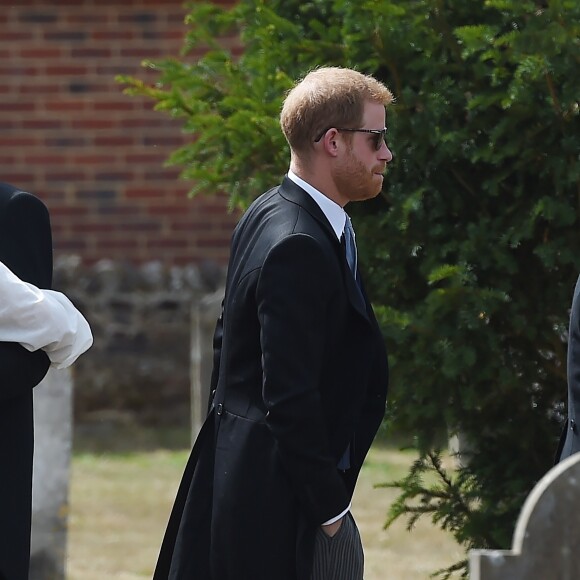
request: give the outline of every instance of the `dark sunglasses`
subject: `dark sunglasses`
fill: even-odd
[[[386,138],[387,128],[381,129],[363,129],[341,128],[336,127],[335,129],[339,132],[355,132],[368,133],[374,135],[373,141],[374,149],[377,151],[379,151],[384,141],[386,144]],[[332,126],[323,131],[313,142],[319,142],[323,136]]]

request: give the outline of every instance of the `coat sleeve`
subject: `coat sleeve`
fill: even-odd
[[[337,275],[339,270],[333,269],[331,258],[314,238],[300,233],[286,238],[270,251],[262,267],[256,290],[257,307],[260,325],[263,373],[263,397],[267,410],[266,422],[276,442],[280,457],[306,515],[316,524],[320,524],[339,514],[349,505],[350,497],[331,456],[320,392],[322,366],[327,342],[329,303],[332,294],[342,287],[342,281]]]
[[[11,196],[0,212],[0,259],[16,276],[41,288],[50,288],[52,280],[52,242],[48,212],[43,203],[31,194],[18,192]],[[24,389],[31,389],[43,379],[50,365],[50,360],[44,351],[30,352],[20,345],[14,343],[0,342],[0,400],[17,395]]]

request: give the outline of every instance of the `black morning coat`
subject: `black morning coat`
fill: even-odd
[[[0,342],[0,580],[27,580],[29,566],[32,486],[33,422],[32,389],[43,379],[50,365],[47,355],[41,350],[31,353],[18,344]],[[42,202],[31,194],[20,191],[8,184],[0,183],[0,260],[20,278],[42,288],[50,288],[52,277],[52,240],[48,211]]]
[[[176,498],[153,579],[159,580],[309,580],[315,531],[319,525],[347,508],[362,464],[384,415],[388,380],[385,346],[370,304],[360,292],[346,262],[343,248],[316,201],[286,177],[281,185],[265,193],[252,204],[234,231],[223,309],[214,338],[213,404],[193,449]],[[335,466],[350,443],[351,468],[341,473]]]
[[[561,439],[559,448],[557,453],[556,462],[560,461],[579,451],[580,451],[580,426],[578,422],[580,418],[580,276],[577,281],[573,296],[570,318],[567,357],[568,403],[568,418]]]

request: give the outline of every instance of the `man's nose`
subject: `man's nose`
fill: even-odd
[[[391,151],[388,146],[384,142],[384,146],[381,150],[381,160],[383,160],[387,162],[388,163],[392,161],[393,157],[393,155]]]

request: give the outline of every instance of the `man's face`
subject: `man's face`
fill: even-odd
[[[382,189],[384,174],[387,165],[393,157],[382,136],[371,133],[353,132],[340,132],[345,140],[345,146],[334,170],[334,180],[340,195],[346,202],[363,200],[376,197]],[[365,106],[362,125],[357,129],[365,129],[380,130],[385,128],[385,109],[383,105],[378,103],[368,102]]]

